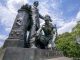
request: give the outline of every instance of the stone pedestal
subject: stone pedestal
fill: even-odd
[[[39,53],[35,53],[36,51],[36,49],[30,48],[9,48],[11,47],[7,48],[4,55],[3,60],[42,60],[42,57],[37,54]]]
[[[6,47],[5,55],[4,53],[3,60],[44,60],[56,57],[60,57],[63,56],[61,52],[59,55],[59,52],[54,51],[50,50],[46,50],[45,48],[45,50],[41,49],[31,48],[26,48],[12,47],[8,47],[7,49]]]
[[[34,56],[34,49],[30,49],[20,48],[7,48],[5,52],[5,54],[3,58],[3,60],[32,60]]]

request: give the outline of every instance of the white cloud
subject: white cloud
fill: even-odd
[[[0,42],[0,47],[2,47],[4,43],[2,42]]]
[[[10,11],[14,13],[16,13],[19,8],[24,4],[28,3],[28,0],[8,0],[7,2],[7,6]]]
[[[76,19],[80,19],[80,10],[77,14]]]
[[[7,38],[9,36],[3,35],[0,34],[0,47],[2,47],[4,43],[4,42]]]
[[[58,27],[64,26],[62,25],[66,22],[62,19],[58,17],[62,16],[62,13],[64,12],[57,13],[57,10],[59,6],[60,2],[59,0],[53,0],[55,1],[51,0],[51,2],[54,4],[50,4],[50,2],[48,5],[49,0],[45,0],[45,1],[40,2],[39,6],[39,10],[41,14],[41,15],[45,16],[46,14],[50,15],[53,21],[53,24],[57,24]],[[45,22],[41,21],[42,25],[44,23]],[[53,10],[50,10],[51,7]],[[56,11],[55,12],[55,10],[56,10]],[[50,13],[51,12],[53,13]],[[42,22],[43,22],[43,23],[42,23]]]
[[[11,31],[11,27],[7,27],[6,26],[5,31],[9,33]]]
[[[65,23],[62,27],[58,29],[58,34],[61,34],[67,32],[71,32],[73,27],[75,27],[77,23],[76,22],[78,21],[70,21],[72,22]]]
[[[1,25],[5,26],[5,30],[6,32],[10,32],[12,26],[14,21],[17,14],[17,10],[22,6],[20,5],[27,3],[29,1],[25,0],[24,1],[22,4],[22,0],[7,0],[6,5],[7,6],[4,6],[0,4],[0,17],[1,21],[0,19]]]
[[[62,23],[58,25],[61,25],[62,24],[62,27],[58,29],[58,34],[61,34],[66,32],[71,32],[73,27],[75,27],[77,23],[78,20],[80,20],[80,11],[76,15],[73,20],[71,20],[70,22],[67,23],[66,22],[64,23],[64,21],[61,21],[61,22],[63,22],[63,24]],[[60,21],[59,21],[60,22]]]
[[[5,40],[8,36],[0,34],[0,40]]]
[[[64,25],[66,22],[62,19],[57,18],[53,20],[53,24],[55,24],[59,27],[65,26]]]
[[[1,21],[0,19],[1,25],[5,26],[5,29],[10,28],[12,27],[15,17],[16,14],[12,13],[8,8],[0,5],[0,17]]]
[[[44,2],[40,2],[39,6],[39,10],[42,15],[50,14],[49,13],[49,8],[48,10],[49,5],[47,4],[47,0]]]

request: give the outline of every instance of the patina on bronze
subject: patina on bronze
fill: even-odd
[[[43,24],[39,32],[38,33],[37,37],[36,35],[35,45],[39,48],[44,49],[48,48],[48,44],[52,42],[53,36],[55,33],[55,29],[54,31],[55,27],[56,26],[51,25],[53,24],[49,22],[53,22],[52,21],[49,15],[46,15],[44,19],[45,21],[44,26]],[[42,34],[42,30],[43,32],[45,34]]]

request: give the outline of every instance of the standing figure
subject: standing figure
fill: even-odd
[[[48,48],[48,44],[52,43],[53,37],[55,33],[55,27],[49,22],[52,22],[51,18],[49,17],[51,16],[46,15],[45,18],[45,23],[46,24],[42,25],[41,30],[40,28],[38,32],[39,34],[38,33],[35,41],[35,45],[39,48],[43,49]],[[42,31],[43,31],[43,32],[42,33]],[[45,34],[42,34],[43,33]]]
[[[40,27],[40,22],[39,18],[44,19],[39,13],[38,8],[37,8],[39,4],[38,0],[37,2],[36,0],[31,7],[31,10],[32,22],[33,23],[29,34],[28,40],[32,45],[32,43],[35,39],[35,37],[33,37],[36,33],[36,32]]]

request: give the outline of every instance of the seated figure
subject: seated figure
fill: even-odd
[[[51,20],[50,16],[46,15],[44,18],[45,22],[43,26],[42,24],[42,26],[38,31],[38,33],[36,37],[35,44],[38,48],[44,49],[48,48],[48,44],[52,43],[53,37],[55,33],[55,27],[51,24],[53,23],[49,23],[53,21]],[[43,33],[44,33],[44,34],[43,35]]]

